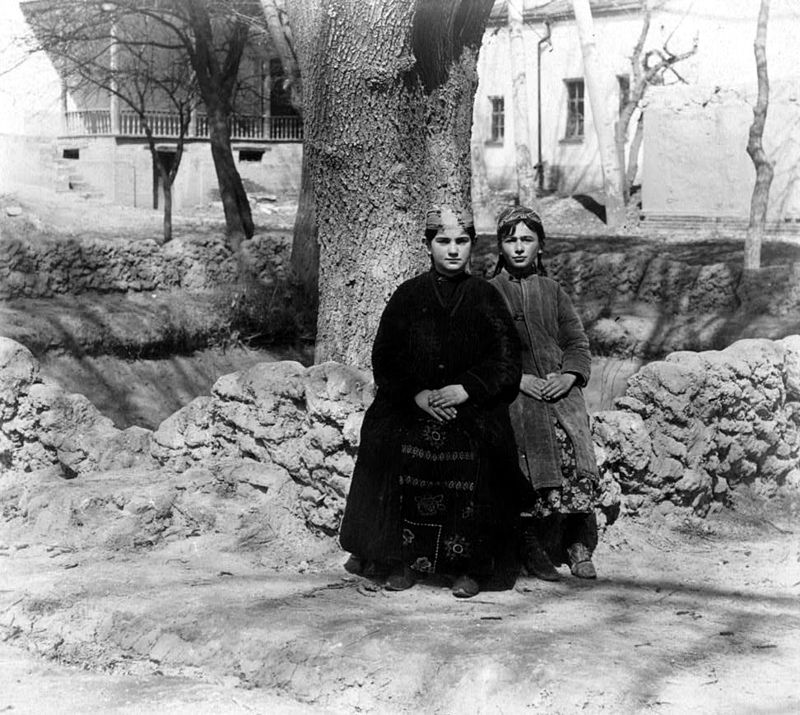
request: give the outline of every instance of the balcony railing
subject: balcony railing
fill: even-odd
[[[128,137],[146,137],[145,123],[139,115],[133,112],[120,112],[114,123],[111,110],[75,110],[66,113],[66,133],[70,136],[98,135]],[[280,142],[300,142],[303,138],[303,129],[302,120],[295,116],[273,116],[235,115],[230,120],[231,140],[260,140]],[[146,121],[156,138],[174,138],[180,135],[180,115],[168,112],[151,111],[145,114]],[[186,134],[186,138],[209,138],[208,118],[201,114],[195,114],[192,118]]]
[[[111,113],[107,110],[84,110],[79,112],[75,111],[66,113],[66,130],[69,135],[83,135],[87,134],[96,135],[107,135],[111,134]]]

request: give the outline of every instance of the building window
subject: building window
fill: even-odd
[[[239,162],[261,162],[265,150],[249,149],[240,149],[239,152]]]
[[[628,75],[617,75],[618,82],[619,96],[619,109],[620,115],[630,99],[630,79]]]
[[[504,105],[504,97],[490,97],[491,109],[491,123],[490,142],[502,143],[504,139],[505,122]]]
[[[567,118],[565,136],[566,139],[582,139],[584,135],[584,79],[571,79],[565,81],[567,92]]]
[[[62,158],[66,159],[77,160],[80,158],[79,149],[64,148],[62,152]]]

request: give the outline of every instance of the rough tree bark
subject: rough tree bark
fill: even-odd
[[[523,17],[522,10],[523,0],[510,0],[507,4],[510,56],[510,65],[512,73],[512,102],[516,171],[518,190],[518,197],[520,204],[531,207],[537,207],[536,189],[536,176],[529,146],[528,98],[525,49],[523,34]]]
[[[381,312],[394,287],[427,265],[422,243],[424,214],[430,203],[452,202],[465,209],[470,206],[470,142],[477,53],[492,0],[370,0],[301,0],[291,3],[290,16],[303,82],[306,167],[315,202],[319,251],[319,303],[316,362],[332,359],[368,368],[370,348]]]
[[[607,94],[604,90],[605,83],[596,48],[594,29],[589,0],[572,0],[573,9],[580,38],[584,65],[584,77],[592,111],[593,121],[597,135],[603,175],[605,196],[606,222],[609,228],[615,229],[622,226],[625,220],[625,211],[623,193],[623,175],[615,140],[615,123],[606,102]]]
[[[773,167],[764,150],[762,141],[767,115],[769,99],[769,86],[766,51],[766,40],[770,0],[761,0],[757,24],[757,30],[754,46],[758,85],[757,101],[753,110],[754,118],[749,131],[747,151],[755,167],[756,175],[751,201],[750,218],[745,242],[744,263],[744,270],[755,270],[760,268],[761,243],[765,232],[770,187],[773,177]]]
[[[293,234],[292,248],[290,259],[293,280],[299,292],[299,297],[310,321],[316,321],[319,301],[319,252],[316,211],[312,178],[308,160],[308,150],[304,144],[301,171],[301,183]]]

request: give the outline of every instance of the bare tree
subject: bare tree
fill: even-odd
[[[287,6],[303,80],[306,173],[314,197],[319,250],[320,289],[316,361],[332,359],[363,366],[369,365],[369,349],[383,305],[399,282],[421,269],[425,261],[421,241],[425,209],[432,203],[448,202],[464,208],[470,207],[470,145],[473,97],[477,83],[476,58],[493,0],[372,0],[294,0]]]
[[[294,110],[302,115],[302,78],[300,72],[299,62],[294,47],[294,40],[289,22],[286,0],[261,0],[266,27],[271,43],[281,62],[284,73],[284,89],[288,89],[291,104]]]
[[[593,22],[589,0],[572,0],[573,10],[580,39],[584,65],[584,76],[591,106],[594,125],[597,135],[603,174],[605,196],[606,222],[609,228],[615,229],[623,225],[625,220],[622,169],[615,142],[614,119],[610,116],[603,87],[604,80],[596,47]]]
[[[677,54],[668,49],[669,37],[661,49],[651,49],[645,53],[644,48],[651,22],[652,8],[648,0],[642,0],[643,21],[641,30],[630,59],[633,82],[630,86],[628,98],[621,108],[615,131],[615,143],[621,166],[624,172],[623,196],[626,205],[630,198],[630,189],[635,179],[638,168],[638,157],[643,135],[644,113],[640,106],[649,86],[665,84],[667,74],[673,75],[676,81],[685,82],[674,66],[697,52],[698,42],[696,36],[691,49]],[[626,147],[630,122],[637,108],[641,108],[626,162]]]
[[[27,19],[34,32],[35,42],[33,49],[46,51],[54,61],[71,91],[90,95],[100,90],[129,108],[135,116],[136,129],[144,132],[154,165],[160,176],[164,202],[163,241],[168,242],[172,236],[172,187],[180,165],[191,117],[198,100],[197,87],[193,74],[187,67],[182,54],[161,27],[154,27],[150,18],[141,15],[122,4],[110,3],[89,3],[82,1],[27,7]],[[157,146],[157,123],[165,107],[178,120],[170,127],[178,132],[174,138],[175,150],[168,162]]]
[[[248,198],[234,161],[230,138],[230,126],[242,57],[247,43],[250,25],[246,18],[262,17],[259,4],[248,0],[115,0],[111,2],[96,0],[63,0],[56,2],[35,4],[30,7],[28,18],[40,49],[52,56],[68,82],[76,76],[109,92],[130,106],[141,118],[166,97],[181,118],[180,147],[188,125],[190,111],[199,95],[207,115],[209,138],[226,221],[226,231],[231,248],[237,252],[242,239],[252,237],[254,229]],[[171,171],[173,180],[179,161],[174,161],[168,170],[154,157],[166,189]],[[143,129],[148,132],[149,123],[143,123]],[[183,88],[178,80],[188,82]],[[115,54],[119,61],[112,66]]]
[[[305,141],[301,169],[301,183],[294,228],[291,256],[292,276],[299,293],[299,299],[312,320],[316,317],[318,304],[319,254],[314,196]],[[273,46],[277,51],[283,67],[293,109],[303,116],[303,80],[290,16],[294,16],[294,21],[302,23],[308,10],[302,3],[290,2],[288,6],[285,0],[261,0],[267,28]]]
[[[232,249],[238,252],[241,241],[254,235],[254,226],[249,201],[233,157],[230,135],[230,122],[233,111],[233,101],[241,61],[248,40],[249,24],[244,16],[251,15],[250,4],[241,0],[172,0],[173,14],[162,13],[163,21],[169,24],[185,48],[196,76],[199,89],[208,117],[209,139],[225,215],[227,236]]]
[[[770,188],[774,172],[772,163],[768,159],[762,143],[769,101],[769,82],[767,69],[766,42],[770,0],[761,0],[757,24],[757,30],[754,45],[758,87],[757,101],[753,109],[754,118],[749,131],[747,151],[755,167],[756,175],[751,201],[749,223],[745,242],[744,261],[744,269],[748,271],[760,268],[761,260],[761,245],[765,230]]]

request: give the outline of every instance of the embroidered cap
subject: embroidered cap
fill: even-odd
[[[438,231],[443,229],[445,221],[453,221],[465,229],[474,229],[474,223],[472,215],[469,211],[465,210],[457,213],[448,207],[441,208],[437,207],[433,207],[427,212],[425,229]]]

